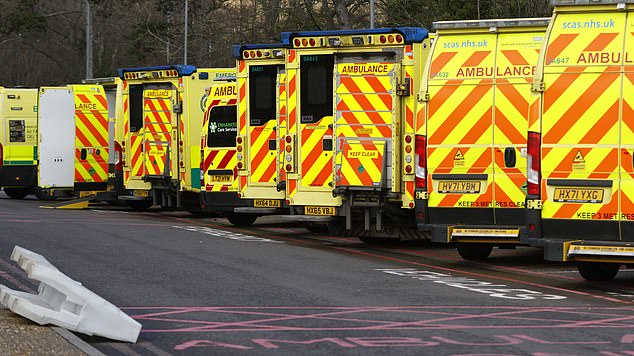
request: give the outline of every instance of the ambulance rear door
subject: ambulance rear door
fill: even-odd
[[[497,42],[495,73],[495,84],[493,132],[494,147],[493,192],[496,224],[525,225],[524,203],[526,196],[526,153],[529,103],[534,73],[546,28],[546,19],[537,19],[531,22],[536,27],[528,28],[500,27]]]
[[[632,111],[622,100],[622,93],[630,92],[632,85],[628,80],[622,81],[623,42],[631,43],[631,28],[626,26],[627,11],[592,12],[591,16],[577,10],[597,7],[579,6],[576,10],[558,12],[550,31],[544,64],[541,127],[541,161],[542,185],[542,218],[546,220],[553,219],[605,221],[618,220],[619,198],[624,198],[620,205],[630,214],[633,208],[629,192],[619,195],[619,173],[627,175],[632,163],[631,152],[627,148],[619,151],[620,137],[630,142],[633,137],[628,126]],[[618,224],[605,224],[601,226],[589,224],[583,226],[597,239],[619,236]],[[553,224],[543,223],[546,235],[554,229],[578,238],[578,232],[562,229],[563,224],[553,220]],[[622,104],[624,125],[619,124]]]
[[[53,187],[74,187],[74,179],[75,110],[73,92],[70,87],[61,87],[57,88],[40,88],[38,113],[39,151],[39,159],[38,186],[46,188]]]
[[[102,85],[72,85],[75,109],[75,145],[74,149],[75,157],[75,183],[106,183],[108,178],[109,129],[108,110],[108,104]]]
[[[173,153],[172,140],[172,109],[173,101],[178,100],[176,88],[170,83],[147,83],[138,86],[130,85],[130,100],[142,100],[141,117],[142,121],[138,122],[138,113],[130,112],[131,117],[134,113],[136,120],[135,126],[136,132],[131,128],[132,135],[131,139],[132,151],[132,176],[139,178],[146,176],[151,177],[171,177],[174,162],[170,159]],[[136,98],[132,98],[133,94]]]
[[[210,94],[207,100],[207,109],[204,115],[202,148],[203,158],[202,166],[204,191],[209,192],[238,191],[236,147],[237,125],[237,100],[235,83],[215,84],[210,89]]]
[[[487,28],[466,33],[438,30],[434,43],[428,82],[429,101],[427,106],[428,114],[427,126],[428,134],[428,167],[432,183],[429,196],[429,208],[443,208],[443,210],[430,210],[429,215],[432,223],[491,223],[493,219],[493,210],[483,209],[492,207],[493,193],[493,116],[494,74],[496,39],[496,33],[489,33]],[[455,212],[445,208],[481,208],[456,216]]]
[[[394,148],[399,148],[398,133],[395,128],[399,125],[397,119],[399,115],[395,88],[400,66],[395,61],[395,53],[384,53],[357,55],[337,55],[335,66],[335,99],[336,115],[334,120],[335,142],[335,167],[334,174],[336,187],[344,187],[356,190],[376,190],[387,189],[399,191],[400,185],[394,187],[392,183],[398,169],[392,157]]]

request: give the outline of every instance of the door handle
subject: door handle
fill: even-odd
[[[510,168],[515,167],[516,163],[516,152],[515,148],[511,147],[507,147],[504,152],[504,156],[505,166]]]

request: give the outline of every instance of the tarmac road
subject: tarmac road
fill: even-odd
[[[300,225],[285,223],[274,217],[260,218],[252,228],[235,228],[223,219],[193,219],[188,213],[152,211],[141,213],[120,209],[67,210],[38,208],[43,202],[31,199],[13,201],[0,192],[0,282],[12,288],[33,292],[37,287],[9,258],[15,244],[42,254],[61,271],[114,304],[144,325],[137,344],[121,343],[102,338],[78,335],[93,347],[107,355],[388,355],[594,355],[615,356],[634,355],[634,273],[622,270],[613,283],[589,283],[582,280],[572,265],[543,263],[539,249],[496,250],[488,261],[475,263],[461,261],[453,249],[424,243],[408,243],[380,246],[363,244],[354,239],[319,235],[308,232]]]

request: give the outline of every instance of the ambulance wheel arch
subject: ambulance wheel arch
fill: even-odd
[[[621,265],[619,263],[599,262],[578,262],[577,267],[579,272],[583,278],[589,281],[607,281],[611,280],[615,277],[619,270]]]

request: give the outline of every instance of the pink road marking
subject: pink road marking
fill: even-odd
[[[538,329],[561,328],[632,328],[633,323],[613,323],[617,321],[632,321],[634,316],[619,315],[613,312],[608,314],[607,311],[625,311],[631,314],[631,308],[598,308],[601,312],[576,311],[575,307],[538,307],[532,308],[508,307],[448,307],[366,307],[356,308],[334,307],[184,307],[134,307],[122,308],[132,310],[169,309],[161,312],[133,316],[141,320],[179,323],[206,324],[198,327],[171,329],[147,329],[142,331],[153,333],[198,332],[234,332],[257,331],[325,331],[378,330],[429,330],[448,329],[452,330],[473,329],[502,329],[515,328]],[[238,322],[207,322],[198,320],[178,319],[155,319],[149,316],[168,315],[193,312],[216,312],[258,316],[276,316],[276,318],[260,319]],[[418,321],[402,322],[339,318],[332,316],[376,311],[416,314],[442,314],[442,318]],[[381,325],[338,327],[300,327],[284,325],[256,325],[265,322],[293,321],[299,319],[325,319],[329,321],[372,323]],[[479,325],[476,321],[475,325],[435,324],[439,322],[480,319],[505,319],[503,320],[550,322],[554,325],[512,325]],[[586,321],[517,317],[510,316],[529,313],[563,313],[575,315],[614,316],[610,319]],[[334,312],[298,315],[292,314],[264,313],[259,310],[312,310],[319,309],[334,310]],[[475,310],[494,310],[490,313],[476,314],[453,313],[438,311],[442,308],[456,310],[464,309]]]

